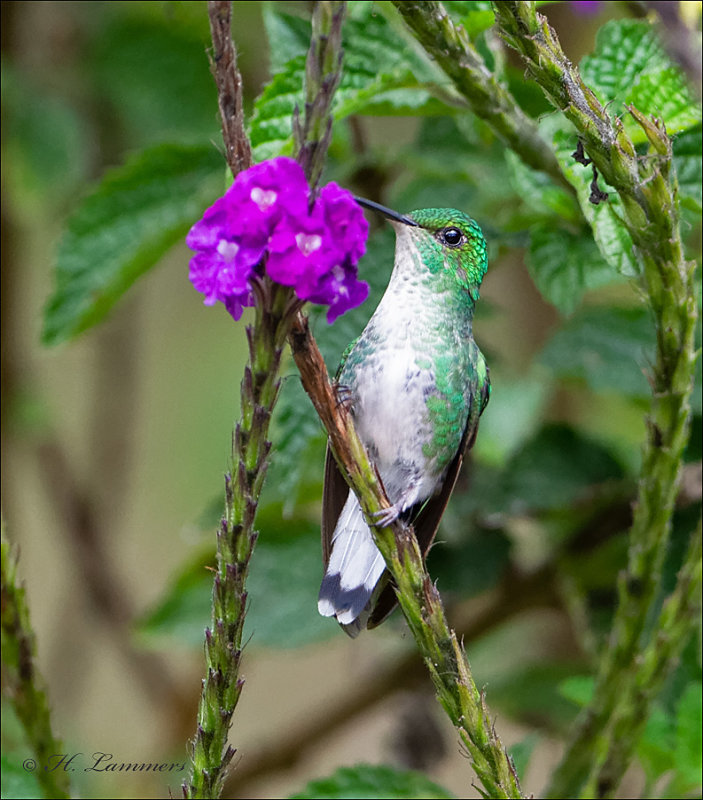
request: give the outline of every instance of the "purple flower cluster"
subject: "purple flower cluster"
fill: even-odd
[[[255,305],[250,281],[265,256],[265,271],[272,280],[293,288],[300,300],[329,305],[327,319],[330,323],[346,311],[362,303],[368,295],[368,285],[357,279],[357,263],[365,251],[368,225],[360,208],[350,193],[331,182],[321,190],[313,208],[309,209],[309,189],[301,166],[291,158],[279,157],[258,164],[240,173],[226,193],[211,206],[189,232],[185,242],[195,253],[190,262],[190,280],[195,288],[204,294],[206,306],[221,301],[236,321],[241,317],[243,307]]]

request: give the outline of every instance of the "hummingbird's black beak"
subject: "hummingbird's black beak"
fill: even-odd
[[[375,202],[354,195],[354,200],[360,205],[366,208],[380,213],[392,220],[411,226],[418,226],[418,223],[411,219]]]

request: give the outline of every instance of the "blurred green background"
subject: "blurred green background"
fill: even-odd
[[[102,325],[54,349],[39,346],[43,310],[53,289],[52,267],[65,220],[106,169],[120,165],[130,153],[160,142],[221,146],[215,88],[209,72],[207,6],[201,2],[2,2],[2,429],[3,511],[12,540],[20,544],[20,565],[38,638],[40,666],[48,682],[56,730],[87,767],[95,750],[114,754],[116,761],[184,761],[194,725],[202,669],[202,631],[208,620],[209,564],[246,350],[244,324],[234,324],[223,308],[206,308],[187,281],[188,248],[178,245],[126,295]],[[491,260],[474,331],[490,365],[494,395],[481,423],[476,449],[448,512],[429,566],[465,639],[478,686],[485,686],[502,737],[520,759],[535,747],[524,786],[538,794],[559,755],[559,737],[578,710],[563,680],[588,673],[591,653],[612,612],[614,578],[622,560],[644,425],[649,322],[632,283],[609,275],[565,315],[544,299],[525,266],[525,247],[533,260],[555,258],[538,247],[540,218],[520,174],[488,130],[465,114],[435,114],[430,103],[416,116],[352,116],[336,128],[326,177],[403,211],[430,205],[458,206],[475,216],[489,239]],[[315,611],[321,568],[318,521],[325,441],[288,359],[284,367],[284,396],[273,428],[278,447],[262,502],[261,537],[252,568],[244,690],[229,738],[237,752],[228,797],[286,796],[343,764],[388,762],[422,769],[460,796],[477,796],[456,738],[438,709],[400,618],[353,642]],[[238,0],[233,25],[249,112],[272,72],[263,17],[275,6]],[[631,14],[630,4],[607,3],[585,17],[566,2],[544,8],[574,62],[593,49],[596,29],[607,19]],[[81,795],[102,797],[165,796],[164,777],[78,772],[73,777]],[[313,324],[331,368],[374,308],[371,301],[329,330],[319,314]],[[667,576],[673,576],[695,514],[701,445],[689,449],[689,504],[681,504]],[[379,297],[391,267],[393,237],[383,229],[374,232],[360,273]],[[549,117],[549,108],[509,56],[505,72],[522,106],[537,119]],[[675,705],[701,670],[693,641],[664,702]],[[575,223],[556,258],[589,260]],[[11,723],[3,730],[3,750],[16,762],[24,751],[20,732]],[[686,211],[691,247],[700,247],[699,209]],[[279,2],[276,13],[299,15],[303,31],[308,4]],[[492,38],[480,33],[478,43],[486,58],[499,57]],[[644,779],[635,769],[625,788],[638,793]],[[273,66],[297,46],[282,39]],[[179,774],[167,779],[171,793],[179,794]],[[692,440],[700,439],[700,398]]]

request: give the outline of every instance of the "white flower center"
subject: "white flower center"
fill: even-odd
[[[239,247],[235,242],[231,242],[227,240],[223,239],[218,242],[217,250],[218,254],[226,261],[229,262],[233,261],[238,251]]]
[[[301,253],[306,257],[320,248],[322,241],[321,236],[314,234],[306,234],[301,232],[296,235],[296,243]]]
[[[259,208],[263,212],[275,203],[277,198],[277,193],[273,190],[265,190],[260,187],[254,187],[251,192],[250,196],[252,200]]]
[[[335,265],[332,270],[332,273],[339,285],[337,287],[338,294],[342,296],[348,296],[348,289],[343,283],[345,275],[343,267],[340,265]]]

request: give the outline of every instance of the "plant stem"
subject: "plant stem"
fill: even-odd
[[[29,615],[24,588],[17,580],[17,559],[5,535],[5,523],[1,520],[1,541],[2,649],[3,677],[6,681],[6,689],[35,757],[36,764],[35,775],[45,798],[70,798],[69,774],[61,769],[49,767],[64,750],[62,743],[52,732],[49,706],[45,683],[35,664],[36,654],[36,642]]]
[[[346,3],[339,0],[319,0],[313,7],[311,42],[306,61],[305,80],[305,101],[304,120],[301,126],[297,108],[293,123],[294,136],[299,160],[311,188],[311,199],[312,203],[324,166],[325,159],[331,138],[332,126],[331,106],[333,97],[341,79],[343,52],[341,45],[342,24],[346,13]]]
[[[231,33],[231,0],[208,0],[208,10],[213,51],[211,67],[217,88],[218,102],[227,162],[234,176],[251,166],[252,162],[251,146],[244,126],[242,80],[237,67],[237,56]]]
[[[622,691],[609,723],[608,736],[603,737],[596,761],[592,766],[582,792],[582,797],[613,797],[620,778],[627,768],[630,756],[630,749],[612,745],[623,738],[636,744],[644,730],[651,704],[657,697],[695,629],[701,613],[701,522],[692,536],[684,563],[679,573],[676,587],[664,604],[647,646],[640,656],[632,681],[620,686]]]
[[[267,438],[270,420],[280,387],[280,360],[289,325],[291,290],[267,282],[261,300],[257,302],[255,324],[247,327],[249,358],[241,385],[241,417],[235,429],[232,444],[232,470],[226,477],[226,509],[217,537],[217,569],[214,580],[212,626],[206,630],[205,649],[207,668],[199,706],[197,731],[193,746],[193,770],[189,783],[183,785],[184,796],[190,798],[219,798],[227,767],[235,751],[228,745],[227,740],[231,719],[243,685],[239,672],[247,597],[245,585],[257,533],[254,529],[254,519],[267,468],[270,443]]]
[[[374,538],[397,584],[400,604],[434,681],[440,701],[459,731],[472,759],[477,774],[490,797],[521,797],[517,776],[507,754],[495,732],[482,696],[474,684],[467,660],[453,632],[449,629],[439,595],[426,572],[413,530],[398,523],[386,528],[372,529]],[[390,505],[347,412],[338,401],[321,354],[310,332],[307,317],[297,314],[289,339],[302,381],[329,435],[331,444],[343,474],[356,493],[367,516]],[[302,127],[296,118],[294,128],[299,157],[312,187],[317,184],[331,134],[331,95],[339,81],[341,64],[341,26],[346,4],[338,2],[317,2],[313,14],[313,34],[306,67],[306,98],[305,121]]]
[[[471,42],[463,28],[455,26],[441,2],[434,0],[393,0],[394,5],[420,44],[447,75],[468,103],[473,113],[485,121],[502,141],[510,147],[527,165],[548,175],[571,195],[575,192],[563,174],[553,150],[540,134],[535,123],[520,108],[510,92],[504,88],[486,65],[481,55]]]
[[[646,134],[651,146],[648,158],[638,156],[618,117],[611,118],[565,56],[554,32],[532,2],[493,2],[503,38],[522,55],[528,70],[550,100],[571,121],[596,168],[621,198],[624,212],[623,223],[631,237],[642,268],[643,283],[653,313],[656,330],[656,356],[650,380],[653,394],[647,421],[648,430],[630,540],[628,567],[618,580],[619,603],[609,641],[598,670],[594,695],[548,791],[552,797],[577,796],[587,780],[602,797],[612,793],[634,751],[639,714],[646,714],[651,694],[623,708],[624,698],[632,697],[641,680],[640,653],[646,622],[655,598],[669,536],[674,504],[688,432],[695,360],[694,333],[697,317],[693,275],[695,264],[685,261],[680,233],[677,182],[673,172],[671,142],[662,124],[631,107],[627,109]],[[619,772],[611,772],[610,765],[620,764]],[[598,775],[593,775],[593,764],[599,764]]]
[[[280,359],[298,304],[291,288],[275,285],[265,276],[254,286],[257,297],[255,324],[247,328],[249,358],[241,385],[241,416],[232,440],[232,470],[226,477],[226,509],[217,538],[217,570],[214,581],[212,626],[206,630],[205,651],[207,666],[198,712],[198,726],[193,746],[193,769],[190,781],[182,786],[185,798],[220,797],[227,768],[235,752],[227,742],[230,724],[244,682],[239,676],[247,595],[245,584],[257,536],[254,519],[268,464],[268,429],[280,386]],[[294,119],[301,160],[312,188],[321,175],[331,130],[330,104],[341,75],[341,27],[346,4],[338,2],[319,2],[313,10],[313,31],[306,69],[306,107],[303,127]],[[251,165],[251,151],[243,120],[241,100],[241,79],[236,69],[236,54],[230,32],[232,3],[210,0],[209,9],[214,52],[213,70],[218,88],[218,97],[227,157],[233,174]]]
[[[213,583],[212,623],[205,633],[206,674],[199,704],[197,729],[193,744],[191,776],[182,787],[184,798],[215,798],[220,796],[227,768],[235,752],[227,741],[231,719],[243,685],[239,672],[247,595],[245,585],[256,537],[254,518],[266,471],[270,444],[267,438],[271,414],[278,394],[280,358],[287,330],[284,320],[290,298],[290,290],[274,286],[264,278],[258,288],[259,295],[254,326],[247,327],[249,358],[241,385],[241,417],[232,439],[232,466],[225,478],[225,511],[217,537],[217,569]],[[216,84],[227,160],[233,175],[251,165],[251,152],[242,114],[241,79],[236,67],[236,53],[231,37],[231,1],[209,0],[208,7],[214,51],[212,66]]]
[[[440,702],[457,729],[487,796],[497,798],[522,798],[517,774],[495,730],[482,692],[476,687],[465,652],[447,622],[440,596],[426,570],[413,530],[398,521],[385,528],[375,528],[372,522],[374,513],[390,505],[380,485],[376,473],[354,428],[350,414],[338,400],[329,379],[324,361],[310,333],[306,318],[300,317],[295,322],[291,336],[293,355],[300,371],[303,385],[310,397],[328,433],[333,451],[342,472],[359,499],[377,545],[396,584],[399,603],[434,684]]]

